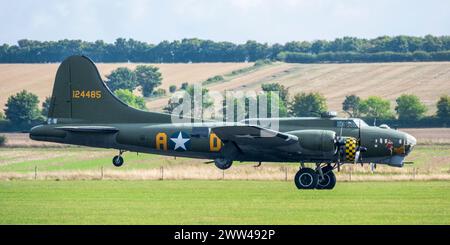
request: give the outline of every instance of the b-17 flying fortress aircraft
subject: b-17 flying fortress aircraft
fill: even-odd
[[[395,167],[402,167],[406,156],[411,152],[417,140],[409,134],[391,129],[385,125],[381,127],[369,126],[361,119],[339,118],[330,113],[315,118],[281,118],[247,119],[238,123],[211,122],[189,123],[172,123],[170,114],[144,111],[132,108],[121,101],[111,92],[102,80],[96,67],[90,59],[84,56],[71,56],[61,63],[56,75],[47,122],[31,129],[30,138],[36,140],[103,148],[119,149],[119,154],[113,158],[113,165],[120,167],[124,162],[122,153],[126,151],[204,159],[211,159],[219,169],[229,169],[234,161],[273,162],[300,162],[300,168],[293,180],[298,189],[333,189],[337,180],[333,172],[343,164],[368,163],[384,164]],[[278,120],[280,130],[276,131],[260,126],[260,121]],[[315,169],[306,167],[304,163],[315,163]]]

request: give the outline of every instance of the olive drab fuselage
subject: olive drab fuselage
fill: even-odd
[[[224,123],[171,124],[96,124],[100,126],[117,128],[118,132],[113,134],[81,133],[66,132],[56,129],[58,125],[44,125],[34,129],[33,135],[34,139],[96,147],[121,149],[123,150],[157,154],[165,155],[206,159],[214,159],[222,156],[221,151],[224,143],[214,132],[213,128]],[[394,156],[404,157],[411,149],[405,148],[408,143],[408,134],[395,130],[364,125],[353,127],[344,126],[338,127],[342,121],[355,121],[354,119],[340,118],[279,118],[279,132],[293,133],[308,130],[314,133],[304,138],[299,138],[300,142],[310,142],[316,140],[319,135],[315,135],[314,132],[327,131],[332,131],[338,136],[353,138],[356,145],[356,140],[359,136],[359,131],[357,127],[361,127],[361,140],[360,144],[366,147],[367,151],[363,153],[362,158],[364,162],[376,162],[381,163]],[[235,160],[242,161],[258,161],[285,162],[316,161],[311,158],[304,158],[302,154],[294,155],[277,154],[277,152],[261,152],[255,151],[237,155]],[[67,124],[67,126],[79,126],[84,124]],[[352,162],[352,158],[346,158],[345,162]],[[325,162],[328,160],[319,158],[317,161]],[[253,123],[249,121],[242,123]],[[180,144],[176,145],[178,140]]]

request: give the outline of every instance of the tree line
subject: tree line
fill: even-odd
[[[24,39],[13,45],[4,44],[0,46],[0,63],[39,63],[60,62],[68,56],[75,54],[83,54],[98,62],[140,62],[163,63],[212,62],[238,62],[253,61],[265,59],[306,63],[340,62],[391,62],[414,61],[450,61],[450,36],[436,36],[428,35],[423,37],[405,36],[383,36],[371,39],[351,37],[336,38],[335,40],[293,41],[282,44],[276,43],[271,45],[250,40],[243,44],[237,44],[230,42],[218,42],[194,38],[171,41],[163,41],[157,44],[153,44],[132,39],[119,38],[113,43],[107,43],[101,40],[90,42],[78,40],[40,41]]]
[[[347,95],[342,104],[342,111],[348,114],[349,117],[356,118],[362,118],[367,121],[377,124],[389,122],[397,126],[409,127],[413,126],[418,127],[447,127],[450,123],[450,95],[445,95],[441,96],[436,105],[437,111],[435,115],[427,116],[426,113],[428,109],[420,100],[418,96],[411,94],[403,94],[396,99],[396,106],[392,111],[391,101],[378,96],[373,96],[363,99],[356,95]],[[288,89],[277,83],[261,84],[262,91],[266,92],[268,106],[270,109],[271,103],[275,103],[280,117],[317,117],[328,111],[327,101],[325,96],[317,92],[312,92],[308,93],[302,92],[290,97]],[[235,98],[232,106],[236,109],[240,105],[245,118],[249,118],[250,102],[251,98],[245,97],[243,103],[237,102]],[[183,103],[183,98],[172,97],[164,108],[164,112],[172,113],[175,108]],[[202,88],[202,94],[203,110],[213,106],[212,98],[208,96],[208,89]],[[237,115],[226,115],[226,111],[225,104],[226,98],[224,98],[223,108],[217,109],[222,110],[223,118],[238,118]],[[193,85],[188,85],[185,89],[192,99],[194,90]],[[187,114],[182,116],[194,117],[201,114],[193,114],[196,113],[192,111]],[[278,92],[278,97],[273,97],[269,92]]]

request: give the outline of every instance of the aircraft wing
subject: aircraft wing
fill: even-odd
[[[297,152],[298,137],[294,135],[284,133],[268,129],[257,126],[247,125],[243,125],[241,126],[221,126],[213,128],[212,127],[212,131],[224,142],[230,141],[236,143],[241,149],[243,148],[256,147],[261,150],[263,149],[268,150],[282,150],[292,152]]]
[[[65,131],[76,132],[80,132],[99,133],[114,133],[119,131],[118,129],[114,127],[104,126],[62,126],[60,127],[56,127],[56,129],[60,129]]]

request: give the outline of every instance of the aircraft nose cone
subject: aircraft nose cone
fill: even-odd
[[[418,143],[417,142],[416,138],[411,135],[407,133],[406,134],[407,144],[414,146]]]
[[[405,144],[406,150],[405,148],[406,152],[406,156],[407,155],[412,151],[414,147],[417,143],[417,142],[416,138],[411,135],[407,133],[405,133],[406,139]]]

